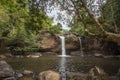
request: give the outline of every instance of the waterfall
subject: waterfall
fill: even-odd
[[[63,36],[59,36],[61,40],[61,46],[62,44],[61,49],[62,55],[60,56],[66,56],[65,43],[65,37]]]
[[[82,42],[81,37],[78,37],[78,38],[80,45],[80,49],[81,53],[80,51],[81,56],[85,56],[83,54],[82,46]]]
[[[66,67],[67,69],[66,62],[66,57],[61,57],[60,63],[59,66],[59,71],[61,75],[61,80],[67,80],[66,77]]]

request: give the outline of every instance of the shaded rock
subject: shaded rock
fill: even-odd
[[[10,53],[5,53],[5,56],[8,57],[12,57],[14,56]]]
[[[14,71],[11,66],[4,61],[0,61],[0,78],[13,77],[15,72]]]
[[[108,79],[108,75],[104,72],[104,70],[96,66],[94,68],[90,69],[88,76],[89,80],[107,80]]]
[[[120,68],[119,68],[117,73],[116,76],[118,76],[120,79]]]
[[[22,74],[27,76],[28,75],[32,75],[33,73],[34,72],[29,70],[25,70],[22,72],[24,73]]]
[[[67,79],[70,80],[87,80],[88,74],[81,73],[69,72],[67,74]]]
[[[60,80],[60,74],[56,72],[49,70],[48,71],[44,71],[40,73],[39,74],[38,78],[40,79],[38,80]]]

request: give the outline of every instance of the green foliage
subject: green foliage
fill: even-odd
[[[73,23],[72,21],[70,25],[71,27],[71,32],[76,32],[80,34],[81,35],[85,34],[84,33],[84,28],[83,24],[79,21],[77,16],[75,16],[73,20]]]
[[[60,31],[60,27],[57,25],[53,26],[52,23],[53,23],[52,21],[46,14],[42,7],[40,8],[36,3],[35,5],[36,0],[28,1],[30,0],[0,0],[0,38],[5,37],[5,39],[8,39],[6,43],[9,50],[14,51],[34,51],[39,49],[40,47],[39,43],[37,41],[37,35],[38,35],[40,30],[46,30],[55,33],[59,33]],[[0,46],[3,45],[1,41]]]
[[[106,22],[112,25],[116,24],[119,28],[120,26],[120,22],[119,24],[120,16],[120,2],[119,4],[120,0],[108,0],[106,4],[102,7],[103,17],[105,21]]]
[[[1,37],[7,34],[9,29],[8,25],[9,21],[9,16],[6,12],[6,11],[3,6],[0,5],[0,37]]]

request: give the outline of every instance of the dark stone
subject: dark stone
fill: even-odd
[[[120,68],[119,68],[117,73],[116,76],[118,76],[120,79]]]

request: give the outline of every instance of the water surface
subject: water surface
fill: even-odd
[[[104,71],[110,75],[115,75],[118,71],[118,70],[120,67],[120,59],[116,58],[103,58],[87,57],[81,57],[77,56],[71,57],[66,57],[50,56],[43,56],[39,58],[9,58],[5,60],[16,70],[22,71],[23,70],[31,70],[37,73],[41,72],[42,71],[48,70],[63,71],[75,72],[79,72],[88,73],[88,72],[92,67],[97,66],[103,69],[104,69]]]

